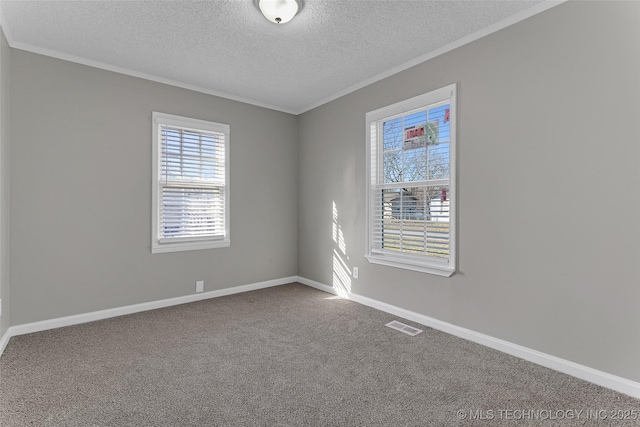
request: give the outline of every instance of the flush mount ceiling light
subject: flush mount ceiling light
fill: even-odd
[[[282,24],[290,21],[299,11],[301,7],[301,0],[256,0],[256,4],[262,13],[268,20],[277,24]]]

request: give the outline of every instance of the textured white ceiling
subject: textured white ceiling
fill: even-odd
[[[305,0],[300,14],[287,24],[277,25],[266,20],[251,0],[199,1],[4,1],[0,2],[3,28],[12,47],[33,51],[184,86],[289,112],[298,113],[313,107],[414,63],[490,28],[495,29],[551,6],[550,2],[532,1],[495,1]]]

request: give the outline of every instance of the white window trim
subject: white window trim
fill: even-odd
[[[448,86],[366,113],[366,205],[366,249],[365,256],[371,263],[448,277],[455,273],[457,265],[457,191],[456,178],[457,114],[457,83]],[[419,109],[441,101],[450,98],[450,169],[449,173],[450,227],[450,241],[448,262],[424,257],[417,257],[406,254],[372,253],[371,248],[372,234],[372,224],[370,199],[371,187],[371,123],[393,116]]]
[[[152,254],[229,247],[230,245],[230,191],[229,168],[230,160],[229,151],[230,129],[229,125],[156,112],[152,112],[152,217],[151,240],[151,250]],[[224,193],[225,213],[225,232],[223,238],[208,238],[180,239],[170,242],[159,239],[160,189],[159,181],[161,168],[161,157],[160,153],[161,147],[159,125],[175,126],[200,131],[216,132],[225,134],[225,189]]]

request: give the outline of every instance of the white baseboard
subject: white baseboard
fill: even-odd
[[[9,327],[0,340],[0,356],[1,356],[10,338],[15,336],[84,323],[140,312],[177,305],[234,294],[241,293],[291,283],[297,281],[297,276],[288,277],[245,285],[178,297],[115,308],[35,322],[19,325]]]
[[[11,336],[10,337],[10,333],[9,329],[11,329],[9,327],[2,336],[1,338],[0,336],[0,356],[1,356]]]
[[[353,301],[412,321],[491,348],[560,372],[582,379],[636,398],[640,398],[640,383],[601,371],[563,359],[477,332],[445,322],[360,295],[352,293],[345,298]],[[297,281],[313,288],[336,295],[336,291],[332,287],[322,283],[298,276]]]

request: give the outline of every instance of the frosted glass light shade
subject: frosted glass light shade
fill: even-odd
[[[288,22],[299,12],[299,4],[297,0],[258,0],[258,5],[262,13],[269,21],[280,24]]]

